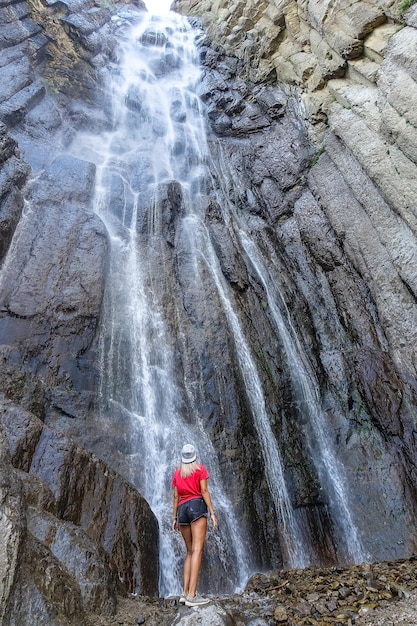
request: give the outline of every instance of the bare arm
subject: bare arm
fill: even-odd
[[[177,521],[177,517],[178,499],[179,499],[177,487],[174,487],[173,506],[173,512],[172,517],[173,515],[172,528],[173,530],[177,530],[178,526]]]
[[[213,528],[216,530],[218,526],[217,516],[215,515],[207,483],[207,479],[200,480],[200,485],[202,496],[210,512],[210,514],[213,524]]]

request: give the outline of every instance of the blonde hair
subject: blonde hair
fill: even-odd
[[[190,463],[184,463],[180,460],[180,467],[179,465],[180,474],[182,478],[186,478],[188,477],[195,471],[200,467],[196,460]]]

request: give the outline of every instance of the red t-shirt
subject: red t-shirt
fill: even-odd
[[[204,465],[200,464],[198,468],[187,478],[181,478],[180,471],[178,468],[175,472],[172,479],[172,486],[176,487],[178,492],[179,497],[178,506],[192,499],[202,497],[200,485],[201,480],[209,478],[208,472]]]

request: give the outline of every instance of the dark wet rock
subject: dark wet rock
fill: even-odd
[[[80,13],[74,13],[62,18],[63,25],[65,30],[77,46],[82,46],[82,49],[86,51],[95,57],[102,53],[111,56],[116,44],[111,23],[110,22],[113,12],[110,8],[104,8],[95,6]],[[95,62],[99,66],[100,64],[96,57]]]
[[[8,600],[13,590],[15,584],[17,563],[19,562],[20,554],[25,538],[26,528],[24,492],[17,474],[12,467],[7,440],[2,429],[0,429],[0,531],[1,535],[0,548],[0,588],[1,592],[0,613],[0,618],[3,624],[8,610]]]
[[[238,249],[231,240],[227,229],[224,224],[218,223],[212,223],[209,228],[211,239],[224,275],[231,285],[240,290],[244,290],[248,286],[248,282],[245,265],[240,261],[240,255]]]
[[[51,623],[55,626],[65,626],[72,624],[85,625],[82,607],[82,601],[79,587],[72,576],[59,560],[55,558],[45,546],[28,534],[21,550],[20,566],[16,576],[14,588],[10,596],[8,613],[3,622],[7,626],[24,626],[27,622],[28,614],[35,623],[44,626]]]
[[[27,531],[42,544],[47,546],[53,556],[64,565],[68,571],[78,583],[82,605],[85,611],[94,612],[98,610],[106,614],[114,613],[115,603],[115,592],[117,588],[117,579],[112,571],[110,559],[103,547],[97,545],[95,539],[90,539],[83,530],[76,525],[69,522],[64,522],[49,513],[29,507],[27,521]]]
[[[135,86],[130,86],[129,90],[126,96],[126,106],[130,109],[136,111],[141,111],[142,107],[142,101],[141,92],[139,88]]]
[[[256,92],[256,99],[262,109],[269,117],[274,119],[281,117],[285,113],[285,109],[287,104],[287,100],[283,93],[272,87],[265,87]]]
[[[20,547],[21,553],[19,562],[10,561],[10,581],[8,594],[15,611],[15,624],[23,624],[31,602],[35,602],[38,622],[44,624],[42,615],[58,613],[62,619],[77,620],[69,623],[82,623],[86,611],[114,613],[117,593],[139,591],[152,595],[156,594],[158,575],[158,537],[156,521],[148,506],[134,489],[92,455],[73,443],[70,439],[54,432],[31,414],[4,400],[1,405],[1,426],[9,446],[2,457],[19,471],[12,470],[10,465],[9,483],[14,476],[21,496],[21,523],[26,512],[27,534],[22,544],[16,532],[20,526],[15,521],[9,541],[9,554]],[[25,493],[26,506],[22,499]]]
[[[112,14],[109,8],[104,8],[94,7],[81,13],[73,14],[67,17],[62,18],[62,22],[67,25],[79,34],[88,35],[98,30],[110,20]]]
[[[18,156],[17,144],[7,131],[6,126],[0,122],[0,237],[0,262],[5,254],[9,246],[16,227],[20,218],[23,207],[23,195],[21,190],[27,180],[29,172],[29,168]]]
[[[17,11],[17,15],[13,10],[13,16],[10,22],[6,24],[2,24],[0,27],[0,50],[1,50],[20,43],[28,39],[41,32],[41,27],[25,17],[19,20],[19,11]]]
[[[180,68],[183,62],[180,56],[173,51],[167,50],[166,54],[162,60],[155,60],[154,63],[150,62],[150,66],[153,72],[156,77],[161,77],[174,71]]]
[[[151,187],[149,195],[143,199],[138,216],[138,230],[145,238],[157,228],[163,235],[165,239],[170,246],[174,246],[175,235],[177,222],[184,214],[185,208],[182,195],[182,189],[178,181],[172,180],[160,184],[155,195],[155,190]],[[155,197],[159,198],[157,208],[160,215],[159,225],[153,224],[153,214],[155,207]]]
[[[2,282],[0,385],[8,400],[2,398],[2,429],[7,432],[9,451],[2,445],[2,502],[1,584],[0,621],[6,625],[23,626],[30,620],[39,625],[85,624],[85,611],[115,612],[116,593],[141,590],[154,596],[157,592],[158,566],[158,537],[152,513],[136,491],[85,450],[57,435],[36,418],[85,417],[91,408],[94,373],[88,353],[94,339],[96,322],[101,305],[106,244],[103,226],[90,209],[96,167],[90,163],[59,154],[62,144],[87,117],[85,105],[69,102],[52,94],[57,87],[65,91],[65,81],[71,82],[71,96],[90,91],[97,78],[90,55],[112,51],[112,11],[96,9],[66,19],[66,29],[56,30],[57,7],[32,7],[32,20],[27,20],[28,5],[19,3],[2,6],[1,54],[0,135],[0,256],[10,252],[6,262],[9,268],[19,256],[22,262],[15,266],[20,286],[16,292],[11,283]],[[18,149],[19,145],[36,171],[46,168],[30,189],[30,208],[36,215],[37,226],[22,219],[11,252],[10,245],[20,219],[31,171]],[[84,2],[67,4],[69,12],[84,10]],[[56,280],[66,285],[54,305]],[[101,475],[102,491],[95,500],[95,480]],[[108,124],[105,115],[96,115],[94,124]],[[66,253],[73,248],[72,262]],[[59,246],[66,238],[67,250]],[[25,368],[18,365],[19,360],[27,362]],[[92,257],[85,267],[85,255]]]
[[[2,86],[0,98],[0,102],[7,100],[12,96],[31,83],[30,72],[30,62],[25,56],[18,58],[12,58],[10,63],[2,67],[1,73],[2,75]]]
[[[3,23],[11,23],[16,21],[16,19],[21,20],[29,16],[29,8],[26,2],[17,2],[10,4],[4,3],[2,14]]]
[[[3,102],[0,106],[0,120],[9,126],[13,126],[22,121],[27,113],[38,103],[42,100],[45,94],[45,87],[42,81],[36,81],[25,87],[20,90],[11,97]]]
[[[78,159],[70,155],[60,155],[48,166],[42,176],[32,187],[33,201],[40,205],[44,203],[54,204],[73,203],[85,203],[87,206],[93,192],[95,179],[95,167],[92,163]],[[59,181],[59,194],[57,187],[57,181]]]
[[[186,113],[181,100],[176,100],[178,101],[173,101],[170,111],[170,115],[174,122],[178,122],[182,123],[185,122],[186,118]]]
[[[2,254],[7,252],[0,315],[0,370],[2,391],[16,406],[3,414],[13,462],[20,471],[5,478],[5,490],[13,496],[12,551],[6,558],[4,579],[17,620],[24,624],[29,613],[37,624],[83,622],[82,602],[111,611],[118,582],[102,548],[111,523],[103,518],[112,507],[123,511],[117,533],[117,572],[124,578],[125,561],[129,562],[126,588],[134,590],[133,560],[137,545],[131,531],[150,517],[131,487],[52,426],[77,433],[78,439],[128,475],[128,458],[132,451],[123,416],[103,434],[93,417],[97,375],[96,333],[102,310],[106,256],[106,232],[91,206],[95,170],[88,153],[82,160],[60,155],[79,127],[96,132],[110,128],[110,108],[100,85],[101,71],[111,66],[117,40],[113,9],[75,1],[31,7],[32,21],[22,3],[1,7],[6,17],[0,35],[4,79],[0,115],[10,128],[0,127],[1,194],[0,203]],[[398,261],[400,280],[394,275],[385,255],[391,237],[378,237],[362,216],[361,193],[382,211],[387,201],[352,158],[362,139],[347,149],[340,138],[352,138],[350,109],[340,113],[326,139],[326,153],[313,149],[293,113],[295,102],[274,85],[255,88],[240,59],[221,55],[204,42],[201,54],[207,69],[201,92],[215,136],[210,145],[224,181],[213,180],[217,201],[207,202],[206,223],[223,278],[230,286],[260,373],[272,427],[283,456],[292,502],[310,541],[313,562],[330,563],[347,558],[338,531],[343,515],[322,490],[313,458],[316,444],[291,382],[290,366],[272,318],[265,289],[228,218],[235,213],[248,224],[314,373],[331,427],[328,432],[347,471],[353,514],[373,558],[395,558],[415,551],[416,486],[413,356],[401,333],[413,333],[408,317],[390,317],[385,294],[401,294],[407,311],[414,307],[413,277],[406,262]],[[279,567],[283,560],[280,534],[265,477],[264,463],[245,385],[240,376],[233,342],[206,267],[196,286],[194,269],[187,253],[183,198],[177,181],[169,181],[161,194],[164,247],[160,263],[172,267],[172,290],[163,298],[169,325],[181,327],[182,343],[175,348],[177,382],[198,380],[201,420],[218,453],[228,497],[237,501],[235,510],[254,546],[251,557],[257,568]],[[378,605],[408,593],[398,572],[389,584],[372,565],[364,587],[360,567],[335,581],[325,572],[278,573],[251,583],[246,597],[226,600],[237,624],[258,619],[260,624],[283,620],[346,623]],[[17,151],[17,144],[33,168],[35,181],[26,189],[34,219],[23,219],[9,248],[21,215],[29,168]],[[13,583],[12,561],[23,538],[27,505],[31,531],[22,550],[22,564]],[[116,177],[111,186],[115,217],[124,209],[121,179]],[[137,229],[144,238],[148,232],[152,203],[145,197]],[[168,50],[165,60],[153,68],[159,76],[178,67],[181,60]],[[142,113],[139,92],[127,95],[133,121]],[[89,581],[86,563],[89,551],[100,581]],[[137,169],[152,182],[151,167],[142,156]],[[148,45],[166,45],[157,33],[148,34]],[[185,122],[180,106],[171,111],[178,126]],[[155,558],[154,520],[147,539]],[[193,407],[182,406],[185,421],[193,422]],[[180,159],[186,149],[180,139],[172,150]],[[368,275],[379,266],[382,289]],[[163,137],[167,127],[158,120],[154,134]],[[86,501],[88,495],[96,505],[98,522]],[[156,593],[156,573],[152,569],[150,594]],[[355,40],[351,48],[342,47],[346,56],[356,55]],[[208,586],[213,578],[203,570],[202,584]],[[100,503],[90,494],[100,484]],[[140,508],[133,521],[126,510]],[[56,574],[51,581],[44,576],[45,569]],[[200,190],[204,183],[197,179],[192,190]],[[228,583],[217,576],[218,590]]]
[[[230,79],[233,70],[236,66],[237,59],[233,65],[230,57],[224,57],[217,55],[217,66],[209,71],[205,71],[202,82],[198,89],[200,96],[207,105],[208,115],[215,133],[222,136],[243,136],[264,129],[270,125],[271,121],[284,115],[287,104],[287,99],[279,89],[271,86],[252,92],[250,83],[234,76]],[[214,63],[215,54],[212,50],[210,55],[206,53],[203,60],[206,67],[211,67]],[[223,64],[222,70],[218,69]]]
[[[170,228],[174,225],[180,216],[183,215],[184,207],[182,199],[182,192],[181,185],[176,181],[171,181],[164,185],[164,190],[162,194],[157,194],[161,197],[162,207],[161,205],[162,213],[162,219],[166,236],[170,232]]]
[[[100,309],[103,291],[103,275],[106,247],[104,230],[100,220],[87,209],[94,180],[94,165],[63,155],[56,158],[32,187],[32,207],[43,207],[36,214],[35,222],[22,226],[9,261],[16,284],[3,282],[3,307],[0,317],[1,350],[3,357],[0,367],[3,373],[3,391],[12,399],[19,402],[42,418],[45,414],[45,399],[39,396],[46,391],[45,378],[37,382],[29,371],[19,376],[15,363],[17,346],[26,354],[26,358],[39,368],[61,373],[53,386],[61,387],[61,400],[58,391],[45,393],[55,412],[73,416],[85,413],[91,404],[90,392],[94,374],[83,356],[93,341],[97,316]],[[70,379],[79,387],[72,393],[73,405],[69,399],[63,400],[62,391]],[[89,268],[85,266],[86,255],[90,257]],[[61,285],[58,300],[55,287]],[[63,236],[66,245],[57,245]],[[19,263],[13,263],[13,258],[19,257]],[[24,268],[32,268],[28,274]],[[74,344],[74,330],[77,338]]]
[[[207,72],[203,80],[202,96],[206,102],[213,132],[221,139],[213,142],[213,156],[219,169],[226,171],[225,182],[228,200],[251,225],[252,232],[265,260],[269,253],[279,268],[275,280],[297,326],[311,349],[310,357],[319,378],[328,377],[323,390],[332,417],[353,444],[345,454],[341,440],[336,447],[346,463],[352,463],[358,475],[369,471],[368,454],[382,440],[386,455],[400,458],[401,476],[414,475],[414,466],[407,461],[415,456],[413,438],[404,446],[397,441],[399,424],[393,413],[401,412],[400,424],[408,431],[408,416],[391,396],[391,390],[403,390],[411,401],[415,391],[397,379],[395,362],[387,357],[386,346],[380,334],[381,329],[372,312],[374,304],[365,295],[367,291],[363,273],[358,271],[360,260],[353,267],[347,255],[344,234],[341,227],[335,228],[331,217],[343,206],[347,226],[352,223],[347,205],[352,206],[350,193],[325,154],[319,167],[315,164],[307,178],[313,158],[309,141],[290,113],[291,103],[276,88],[266,89],[264,102],[259,101],[259,110],[271,118],[267,131],[251,128],[251,118],[244,113],[253,110],[247,84],[243,87],[237,80],[228,82],[216,73]],[[334,544],[325,542],[333,533],[328,505],[317,497],[315,471],[306,459],[314,451],[304,449],[303,436],[282,437],[285,419],[275,433],[282,438],[283,457],[288,465],[293,498],[301,515],[308,515],[313,545],[319,549],[322,562],[331,563],[334,558]],[[260,348],[256,353],[265,376],[263,383],[270,399],[284,398],[278,412],[293,403],[285,357],[280,360],[280,367],[270,359],[268,345],[273,329],[269,330],[256,306],[265,304],[263,289],[249,271],[249,287],[239,295],[239,305],[251,321],[246,329],[254,345],[260,336]],[[406,528],[412,528],[415,513],[413,480],[406,477],[405,482],[410,516],[400,532],[402,539],[397,544],[397,533],[381,529],[381,511],[395,502],[395,489],[385,496],[376,495],[378,479],[369,481],[375,497],[367,499],[367,506],[375,507],[375,528],[366,530],[367,521],[359,522],[367,542],[385,558],[402,555],[403,540],[413,551],[414,539],[408,541]],[[370,406],[366,424],[372,423],[373,435],[362,450],[351,438],[358,442],[364,436],[356,416],[359,407],[351,395],[353,389],[358,390],[362,405]],[[272,523],[266,510],[261,511],[261,497],[254,499],[258,524],[256,532],[265,533],[259,545],[277,545],[271,533]],[[219,245],[225,230],[217,211],[209,219],[219,259],[224,258],[223,249],[233,250],[233,243]],[[391,381],[383,394],[394,411],[374,407],[374,399],[378,402],[380,382]],[[343,392],[336,374],[342,362],[349,373],[349,386]],[[356,515],[363,504],[360,484],[353,481],[350,486],[359,496],[352,499]],[[335,307],[330,319],[326,303],[330,294]],[[241,422],[247,442],[251,435],[251,426]],[[233,137],[233,127],[242,124],[242,134]],[[227,433],[228,444],[233,448],[240,444]],[[233,280],[226,261],[222,268],[225,276]],[[212,65],[216,53],[212,51],[204,57]],[[254,455],[248,464],[262,471]],[[346,345],[346,340],[351,347],[340,352],[336,346]],[[385,425],[377,415],[381,412],[387,417]],[[371,388],[377,392],[373,401],[369,394]],[[238,474],[245,477],[245,468],[241,467]],[[356,250],[354,241],[350,238],[352,250]],[[255,87],[254,94],[265,94]],[[292,428],[298,421],[290,418]],[[365,238],[369,235],[366,230],[360,235]],[[224,133],[218,122],[225,124]]]
[[[214,110],[209,112],[209,119],[211,120],[213,129],[215,133],[221,136],[226,135],[231,132],[232,126],[232,121],[230,117],[221,111]]]
[[[300,199],[296,201],[294,208],[295,214],[300,230],[301,237],[308,247],[310,252],[325,271],[330,271],[343,264],[343,257],[338,240],[328,220],[311,193],[306,191]]]
[[[162,32],[148,30],[140,36],[140,43],[149,46],[154,46],[161,47],[165,46],[168,42],[167,36]]]

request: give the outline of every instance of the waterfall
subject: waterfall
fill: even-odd
[[[183,17],[171,13],[164,15],[145,15],[137,25],[126,25],[121,18],[122,60],[111,71],[110,85],[113,128],[99,137],[90,135],[78,138],[78,153],[83,154],[87,150],[97,166],[95,210],[107,227],[110,246],[108,275],[100,340],[101,369],[100,396],[101,419],[108,424],[120,423],[128,434],[124,452],[129,458],[129,478],[146,498],[157,517],[160,529],[160,594],[165,595],[181,592],[183,544],[180,534],[171,531],[172,491],[170,482],[183,442],[193,442],[198,449],[200,461],[208,467],[213,500],[219,520],[219,532],[208,532],[206,555],[212,571],[206,582],[209,591],[231,591],[242,588],[251,572],[248,551],[232,506],[223,487],[217,457],[212,443],[202,427],[198,408],[187,380],[181,380],[176,369],[177,348],[171,330],[176,314],[170,278],[169,246],[166,241],[167,211],[177,210],[196,216],[209,174],[206,167],[208,151],[205,135],[205,120],[194,88],[200,76],[199,58],[195,43],[196,33]],[[192,419],[187,419],[185,405],[193,407]]]
[[[274,254],[266,251],[268,260],[264,260],[251,231],[254,224],[242,218],[230,198],[223,218],[229,221],[238,238],[259,283],[263,288],[268,308],[283,346],[290,375],[290,381],[297,407],[297,412],[302,423],[307,446],[318,475],[321,487],[329,500],[332,517],[336,523],[334,531],[337,545],[337,553],[339,561],[359,563],[369,560],[370,556],[364,548],[358,528],[352,515],[344,468],[337,456],[332,439],[332,425],[327,422],[320,398],[318,379],[294,327],[286,303],[279,290],[279,279],[273,274]],[[244,181],[237,179],[226,161],[220,143],[215,146],[216,157],[221,175],[217,173],[220,197],[238,196],[238,186],[244,188]],[[315,561],[314,551],[305,543],[299,554],[303,554],[302,566]],[[299,527],[296,531],[302,545],[302,531]],[[298,524],[302,527],[302,522],[298,519]],[[272,272],[268,269],[267,264],[272,268]],[[293,521],[293,530],[297,526]]]
[[[305,567],[311,562],[307,536],[293,510],[280,452],[271,424],[260,376],[231,291],[220,266],[205,221],[208,198],[215,196],[203,106],[195,91],[201,74],[196,38],[198,34],[185,19],[173,13],[135,17],[119,13],[120,61],[109,68],[106,105],[112,114],[112,127],[99,135],[85,134],[78,137],[75,151],[97,164],[95,210],[107,228],[109,245],[109,264],[100,333],[101,372],[99,406],[101,422],[114,438],[116,451],[126,460],[124,472],[149,503],[158,520],[160,532],[160,593],[164,596],[180,592],[184,548],[180,534],[171,531],[172,489],[170,483],[183,442],[195,443],[201,461],[209,469],[212,497],[219,520],[219,532],[209,530],[201,583],[208,592],[228,592],[242,588],[252,570],[254,545],[237,513],[239,496],[228,491],[217,450],[206,427],[202,398],[206,392],[198,379],[198,373],[187,368],[187,338],[183,330],[184,309],[200,323],[200,307],[215,306],[219,324],[226,324],[255,429],[280,542],[276,550],[288,567]],[[294,340],[287,331],[284,340],[294,371],[303,369],[297,348],[289,349]],[[250,252],[251,244],[242,236],[242,248],[249,254],[269,297],[268,287],[261,265]],[[297,374],[296,383],[302,391],[306,405],[313,400],[306,375]],[[188,278],[185,293],[179,288],[182,276],[175,276],[179,265],[187,268]],[[343,504],[345,499],[339,478],[333,484],[336,501]],[[322,475],[329,478],[329,466],[325,459]],[[322,443],[321,453],[330,460],[329,449]],[[316,420],[314,429],[320,433],[324,426]],[[275,312],[280,334],[285,331]],[[347,516],[346,527],[354,528]],[[209,282],[210,294],[204,291]]]
[[[277,443],[273,433],[267,412],[261,383],[254,360],[252,356],[237,315],[228,296],[221,269],[210,240],[204,225],[191,217],[188,221],[191,246],[195,250],[195,254],[202,259],[204,264],[210,271],[219,294],[234,341],[238,357],[238,362],[246,388],[246,392],[251,406],[265,467],[265,473],[277,519],[281,526],[280,534],[285,563],[291,567],[306,567],[309,563],[306,557],[308,550],[301,532],[294,517],[292,506],[285,482],[283,468]]]
[[[299,411],[308,426],[308,442],[320,479],[321,485],[326,487],[335,517],[342,534],[341,541],[344,545],[344,559],[350,562],[360,563],[366,560],[365,552],[351,513],[343,468],[337,458],[331,439],[331,426],[326,423],[318,392],[319,386],[314,372],[310,365],[291,322],[291,318],[285,302],[270,277],[257,248],[246,232],[242,229],[239,234],[244,248],[265,291],[269,309],[282,339],[291,375],[291,382],[300,407]]]

